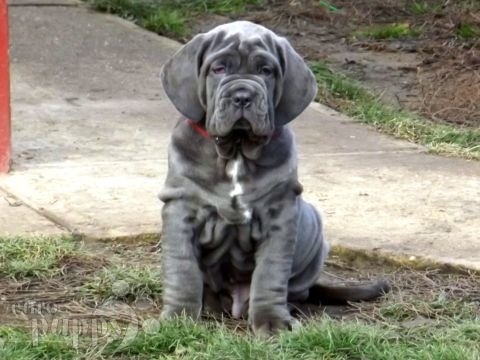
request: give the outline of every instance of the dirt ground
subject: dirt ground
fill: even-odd
[[[89,294],[87,283],[104,268],[109,269],[117,265],[133,268],[140,264],[148,270],[159,271],[159,254],[154,251],[155,247],[152,243],[135,244],[131,243],[110,243],[96,242],[86,244],[85,249],[89,255],[84,258],[67,258],[62,261],[62,273],[54,277],[41,280],[31,278],[13,279],[0,278],[0,325],[15,325],[29,328],[41,325],[40,321],[46,321],[51,327],[54,319],[107,319],[111,325],[131,323],[133,321],[141,323],[148,319],[157,318],[161,307],[160,292],[133,296],[112,291],[115,295],[108,296],[110,289],[106,289],[102,296]],[[333,318],[356,319],[370,323],[396,322],[401,326],[414,326],[427,324],[439,319],[480,316],[480,275],[468,272],[452,274],[433,269],[421,271],[409,268],[393,266],[382,261],[362,260],[358,256],[354,262],[332,255],[329,259],[324,271],[325,280],[337,283],[384,278],[390,282],[392,289],[390,293],[377,301],[320,307],[315,306],[296,308],[298,316],[307,318],[324,312]],[[248,327],[246,321],[240,321],[226,318],[222,321],[232,328],[244,332]],[[114,287],[106,282],[104,287]]]
[[[334,0],[327,2],[308,0],[269,0],[265,6],[253,9],[238,18],[260,23],[291,39],[296,49],[308,60],[327,60],[333,68],[349,75],[393,105],[419,112],[434,121],[452,123],[470,127],[480,127],[480,2],[473,0],[469,1],[431,0],[422,1],[402,0]],[[373,26],[381,26],[390,24],[402,24],[419,32],[419,36],[380,40],[361,35],[361,32]],[[192,33],[204,31],[227,20],[222,16],[201,16],[192,25]],[[474,31],[473,36],[466,38],[458,35],[464,24]],[[329,99],[328,105],[336,107],[335,100]],[[416,5],[425,10],[416,10]]]

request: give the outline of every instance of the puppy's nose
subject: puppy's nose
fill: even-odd
[[[252,99],[252,95],[250,91],[241,89],[243,90],[238,90],[232,97],[232,99],[234,106],[241,108],[246,108],[250,106],[251,104]]]

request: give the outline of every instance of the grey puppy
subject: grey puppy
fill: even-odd
[[[238,318],[247,311],[250,324],[257,335],[268,336],[292,325],[293,319],[287,306],[288,302],[319,302],[321,298],[341,300],[363,300],[377,297],[388,290],[388,284],[381,282],[351,287],[329,286],[318,283],[319,274],[328,252],[328,244],[324,238],[321,219],[315,208],[301,198],[302,187],[297,179],[297,155],[292,132],[287,124],[300,114],[316,96],[317,86],[313,74],[287,41],[266,28],[247,21],[239,21],[220,26],[206,33],[197,35],[172,57],[162,70],[162,83],[169,98],[183,116],[173,131],[169,152],[169,166],[165,187],[159,198],[164,202],[162,240],[164,288],[162,319],[182,314],[198,318],[203,308],[225,311]]]

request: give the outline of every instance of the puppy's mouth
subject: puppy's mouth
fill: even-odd
[[[243,130],[248,132],[252,130],[251,124],[250,123],[247,119],[243,118],[242,118],[236,122],[235,123],[232,128],[233,131],[239,130]]]
[[[260,145],[268,143],[269,137],[264,135],[257,135],[255,134],[249,121],[241,117],[232,127],[231,131],[227,135],[221,136],[215,136],[214,139],[216,145],[221,146],[229,144],[233,144],[240,143],[246,141]]]

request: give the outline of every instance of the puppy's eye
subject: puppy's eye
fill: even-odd
[[[217,66],[212,67],[211,71],[215,74],[223,74],[227,71],[226,70],[225,66],[221,65]]]
[[[260,74],[266,76],[271,76],[273,74],[273,70],[272,68],[267,66],[264,66],[260,68],[259,71]]]

